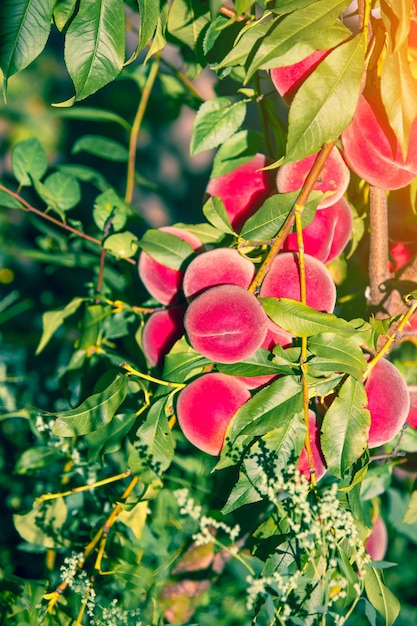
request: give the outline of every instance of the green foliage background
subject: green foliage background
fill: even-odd
[[[122,609],[115,623],[136,624],[139,607],[143,624],[163,624],[166,607],[187,602],[183,588],[169,594],[168,585],[191,579],[191,613],[182,607],[173,623],[238,625],[251,623],[246,606],[246,568],[238,558],[228,559],[223,548],[209,545],[196,551],[192,573],[174,567],[192,543],[193,521],[180,515],[175,489],[186,487],[208,514],[241,526],[241,537],[250,535],[269,505],[246,493],[241,500],[227,500],[237,481],[246,488],[238,467],[224,455],[213,473],[214,460],[187,443],[178,428],[168,429],[170,389],[125,373],[122,362],[149,373],[139,337],[148,308],[155,305],[138,279],[136,260],[139,247],[161,255],[162,242],[152,229],[165,223],[186,222],[205,242],[232,246],[234,234],[221,206],[202,204],[208,176],[221,174],[261,146],[275,159],[298,160],[338,137],[354,114],[366,50],[363,32],[343,43],[350,31],[336,19],[350,2],[337,0],[229,3],[237,18],[250,17],[253,24],[218,13],[222,3],[198,1],[148,2],[47,0],[25,1],[3,0],[0,9],[0,64],[4,77],[5,101],[0,104],[0,183],[62,224],[58,226],[0,191],[0,624],[43,624],[110,623],[107,612],[114,598]],[[354,450],[358,434],[355,430],[331,458],[333,475],[363,478],[361,505],[358,490],[352,489],[350,506],[365,525],[373,507],[380,507],[389,529],[389,548],[383,569],[385,609],[361,599],[348,624],[393,623],[397,614],[396,594],[402,605],[396,624],[417,623],[414,589],[417,582],[414,465],[417,443],[414,433],[406,433],[401,447],[407,452],[409,472],[393,463],[371,465]],[[308,344],[319,361],[324,333],[333,332],[334,349],[349,346],[349,359],[339,362],[328,352],[329,371],[347,373],[353,386],[366,367],[356,355],[359,331],[344,321],[367,316],[364,291],[366,285],[367,217],[361,185],[355,180],[349,194],[358,211],[355,233],[359,246],[333,266],[339,283],[340,305],[329,329],[317,315],[310,322],[303,308],[285,310],[270,302],[269,315],[289,318],[298,337],[315,335]],[[60,569],[68,555],[82,553],[118,502],[131,478],[127,468],[140,477],[109,535],[100,575],[89,562],[86,571],[96,577],[97,611],[94,618],[80,617],[80,592],[64,593],[58,611],[46,612],[48,597],[61,582]],[[311,85],[320,96],[314,108],[301,89],[289,112],[273,91],[266,70],[300,60],[314,48],[333,47],[330,78],[314,73]],[[294,200],[286,198],[281,205],[266,203],[254,222],[245,224],[241,236],[254,239],[274,237]],[[208,363],[181,342],[157,376],[181,383]],[[250,406],[250,416],[241,413],[230,439],[254,420],[244,435],[262,437],[271,431],[271,418],[259,399]],[[283,389],[265,391],[266,403],[284,392],[298,422],[290,373],[298,354],[280,356],[273,368],[286,374]],[[410,384],[415,384],[416,345],[406,341],[391,354]],[[120,480],[41,504],[36,498],[120,475]],[[258,574],[269,554],[267,542],[255,550],[253,537],[244,555]],[[221,369],[227,373],[251,374],[267,364],[259,360]],[[410,204],[406,219],[415,231],[409,195],[394,192],[389,198],[392,212],[401,201]],[[129,175],[129,142],[138,127],[135,171]],[[166,259],[180,265],[189,252],[178,245]],[[371,344],[385,329],[366,325],[367,341]],[[216,550],[227,564],[219,572],[210,565]],[[256,623],[271,623],[272,607],[267,604]],[[154,395],[149,412],[140,412],[149,391]],[[404,127],[416,111],[401,111]],[[287,441],[273,441],[285,455]],[[385,81],[397,70],[387,65]],[[271,10],[270,20],[254,19]],[[64,231],[63,222],[77,232]],[[402,38],[396,30],[390,40]],[[407,75],[401,84],[413,84]]]

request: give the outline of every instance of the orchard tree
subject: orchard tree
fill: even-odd
[[[0,582],[1,623],[42,625],[279,624],[298,625],[415,624],[417,499],[414,483],[417,448],[416,382],[417,234],[415,210],[417,183],[417,6],[413,0],[125,0],[2,0],[0,7],[0,67],[3,74],[4,135],[0,189],[2,251],[0,321],[4,351],[0,369],[3,536]],[[142,206],[148,191],[169,206],[157,177],[159,143],[185,109],[193,114],[192,128],[180,132],[192,163],[207,157],[211,171],[189,198],[194,206],[156,224]],[[33,105],[24,117],[14,107],[22,91]]]

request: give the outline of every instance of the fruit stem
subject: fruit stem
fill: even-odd
[[[159,379],[147,374],[142,373],[131,366],[127,363],[123,362],[124,363],[120,363],[120,367],[126,370],[125,374],[136,376],[145,380],[169,387],[179,390],[185,387],[187,385],[184,383],[176,383]]]
[[[385,356],[398,335],[400,334],[407,324],[414,313],[417,309],[417,300],[414,300],[409,309],[402,317],[398,325],[393,333],[389,334],[386,341],[372,360],[368,364],[363,376],[363,380],[365,381],[369,375],[372,370],[381,358]]]
[[[155,59],[151,66],[139,103],[132,127],[129,140],[129,152],[126,187],[125,196],[125,202],[132,203],[135,180],[135,171],[136,157],[137,141],[144,116],[149,100],[158,72],[160,62],[159,57],[155,57]]]
[[[335,141],[324,145],[318,155],[301,189],[296,202],[293,208],[289,214],[283,226],[274,241],[266,257],[250,286],[249,291],[253,293],[257,292],[271,265],[273,260],[280,250],[283,242],[290,232],[295,220],[295,213],[296,209],[304,208],[305,205],[316,181],[322,170],[326,161],[335,145]]]
[[[131,476],[132,473],[130,469],[129,469],[124,472],[110,477],[105,479],[84,485],[68,490],[64,492],[56,493],[50,493],[44,494],[35,499],[35,503],[42,502],[60,497],[64,497],[78,493],[88,490],[94,489],[101,486],[124,479],[125,478]]]
[[[382,286],[389,276],[388,216],[387,195],[386,190],[376,187],[370,185],[370,199],[369,203],[370,211],[370,241],[369,264],[370,287],[369,296],[369,302],[372,307],[377,308],[377,316],[382,314],[381,308],[382,302],[387,299],[387,292],[382,290]]]

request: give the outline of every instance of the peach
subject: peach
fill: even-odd
[[[365,382],[365,390],[367,394],[367,407],[370,413],[371,423],[368,439],[368,448],[375,448],[389,442],[399,432],[406,421],[410,410],[410,395],[405,380],[399,370],[385,357],[378,361]]]
[[[243,382],[248,389],[256,389],[269,383],[276,379],[278,375],[276,374],[272,374],[270,375],[261,375],[249,377],[241,376],[235,376],[239,381]]]
[[[221,373],[210,373],[202,375],[187,385],[178,395],[176,411],[178,422],[185,437],[198,448],[211,455],[219,455],[223,444],[227,427],[232,418],[238,410],[250,397],[250,393],[245,385],[234,377]]]
[[[194,298],[188,307],[184,319],[184,325],[190,342],[193,348],[208,359],[221,363],[235,363],[249,357],[260,347],[266,336],[268,319],[261,305],[255,295],[239,286],[233,285],[219,285],[208,289]]]
[[[349,241],[352,232],[353,224],[352,214],[348,202],[343,197],[333,205],[325,209],[317,211],[313,221],[303,229],[304,252],[318,259],[324,263],[329,263],[341,254]],[[282,251],[298,251],[297,233],[292,233],[287,236],[282,247]]]
[[[268,317],[268,324],[266,337],[261,346],[266,349],[272,351],[274,347],[278,344],[284,348],[292,346],[293,335],[283,329],[273,322]]]
[[[347,188],[350,178],[350,172],[337,147],[334,147],[322,170],[320,175],[312,189],[324,192],[331,192],[318,204],[318,209],[323,209],[332,206],[341,199]],[[293,162],[282,165],[278,170],[277,177],[277,188],[280,193],[284,193],[299,190],[301,189],[317,157],[317,153],[296,162]]]
[[[387,116],[377,91],[369,91],[366,95],[361,95],[352,121],[342,134],[341,138],[345,160],[351,169],[360,177],[371,185],[381,188],[391,190],[397,189],[407,186],[417,175],[417,119],[413,124],[411,130],[407,157],[404,161],[399,143],[389,124]]]
[[[287,66],[283,66],[271,69],[270,74],[273,85],[279,94],[287,104],[290,104],[295,94],[301,85],[325,57],[329,54],[330,50],[316,50],[300,61],[294,64]]]
[[[140,278],[148,291],[155,299],[165,305],[169,305],[176,302],[180,299],[184,271],[171,268],[158,262],[145,252],[141,252],[138,266]],[[166,226],[158,230],[174,235],[190,244],[194,251],[198,251],[202,245],[197,237],[184,229],[171,226]]]
[[[403,267],[411,260],[415,253],[412,245],[401,241],[397,241],[392,243],[389,248],[390,258],[391,256],[392,261],[389,261],[389,271],[394,272],[398,271]]]
[[[260,291],[260,297],[289,298],[300,301],[300,282],[298,254],[290,252],[282,252],[276,256],[271,265],[270,269],[263,282]],[[333,312],[336,300],[336,289],[330,273],[323,263],[310,255],[305,255],[306,288],[307,294],[306,303],[311,307],[324,312]]]
[[[195,257],[186,269],[183,282],[183,290],[186,297],[191,299],[206,289],[213,286],[224,284],[232,284],[240,286],[247,289],[254,278],[255,272],[255,266],[251,261],[241,256],[236,249],[228,248],[217,248],[203,253]]]
[[[219,196],[223,202],[232,226],[236,231],[240,231],[247,219],[253,215],[263,203],[274,191],[274,174],[270,171],[261,171],[268,163],[267,157],[258,152],[252,159],[231,171],[210,180],[205,192],[210,196]]]
[[[413,385],[408,387],[410,396],[410,407],[409,412],[407,418],[407,424],[412,428],[417,429],[417,386]]]
[[[149,317],[144,326],[142,334],[142,345],[144,353],[148,361],[153,367],[162,365],[165,356],[170,350],[174,344],[184,333],[183,319],[186,308],[185,304],[168,309],[156,311]]]
[[[320,445],[320,431],[317,422],[317,418],[314,412],[310,408],[309,413],[309,420],[310,442],[316,478],[318,482],[320,480],[327,470]],[[304,475],[309,481],[311,476],[308,464],[307,453],[304,446],[297,465],[297,468],[303,476]]]
[[[368,553],[374,561],[378,561],[383,560],[388,546],[388,535],[385,523],[382,517],[377,517],[374,523],[370,534],[366,540],[365,546]]]

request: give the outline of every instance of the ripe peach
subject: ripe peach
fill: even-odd
[[[347,188],[350,178],[350,172],[338,149],[334,147],[322,170],[320,175],[312,189],[324,192],[332,192],[318,204],[318,209],[323,209],[332,206],[341,199]],[[317,157],[317,153],[296,162],[288,163],[283,165],[278,169],[277,178],[277,188],[280,193],[284,193],[294,191],[301,189],[303,184],[313,165]]]
[[[209,373],[202,375],[190,383],[179,393],[177,403],[176,412],[179,424],[186,438],[198,448],[212,455],[220,454],[228,424],[237,411],[250,397],[250,393],[245,385],[234,377],[221,373]]]
[[[309,410],[309,420],[310,442],[314,465],[315,469],[316,479],[320,480],[327,470],[320,445],[320,431],[317,422],[317,418],[315,414],[312,410]],[[310,471],[308,465],[307,453],[305,447],[303,449],[296,468],[309,480],[310,478]]]
[[[289,298],[300,301],[300,283],[298,254],[290,252],[284,252],[277,255],[273,261],[271,267],[262,284],[260,291],[260,297]],[[330,273],[323,263],[310,255],[305,255],[306,286],[307,296],[307,305],[320,311],[331,313],[334,309],[336,298],[336,289]]]
[[[235,376],[239,381],[243,382],[248,389],[256,389],[269,383],[273,380],[279,375],[275,374],[272,374],[270,375],[262,375],[249,377],[239,376]]]
[[[398,271],[403,267],[411,260],[415,253],[412,245],[401,241],[396,241],[390,245],[389,251],[392,261],[389,261],[389,270],[392,272]]]
[[[268,319],[256,296],[238,285],[220,285],[208,289],[194,298],[187,308],[184,320],[184,325],[190,342],[193,348],[209,359],[221,363],[234,363],[249,357],[260,347],[266,336]]]
[[[223,284],[232,284],[240,286],[246,289],[248,288],[255,274],[255,266],[251,261],[241,256],[237,250],[230,248],[219,248],[210,250],[199,255],[194,258],[186,269],[183,282],[183,290],[186,297],[190,299],[210,287]]]
[[[274,87],[287,104],[290,104],[295,94],[301,85],[325,57],[329,54],[330,50],[317,50],[312,53],[297,63],[287,66],[283,66],[271,69],[270,74]]]
[[[370,412],[371,422],[368,440],[369,449],[383,445],[388,442],[399,432],[406,421],[410,408],[410,395],[404,378],[397,368],[385,358],[378,361],[365,382],[365,389],[368,400],[367,407]]]
[[[344,156],[350,168],[360,177],[373,186],[391,190],[397,189],[407,186],[417,175],[417,120],[412,124],[407,157],[404,162],[400,145],[394,133],[389,124],[386,113],[377,92],[369,90],[366,95],[361,95],[352,121],[341,135]]]
[[[228,216],[233,228],[237,231],[241,230],[246,220],[254,214],[268,197],[274,192],[274,175],[269,171],[261,171],[268,163],[267,158],[264,154],[257,153],[251,160],[239,166],[233,170],[210,180],[205,192],[210,196],[217,196],[221,198],[225,206]]]
[[[412,385],[408,387],[410,396],[410,407],[409,412],[407,418],[407,422],[410,427],[416,429],[417,427],[417,386]]]
[[[179,306],[164,310],[156,311],[149,317],[144,326],[142,334],[142,345],[144,353],[148,361],[153,367],[162,365],[164,357],[170,350],[174,344],[184,333],[183,319],[186,308],[186,305],[179,305]]]
[[[284,348],[292,346],[293,335],[286,331],[273,322],[268,317],[268,324],[266,337],[261,346],[266,349],[272,351],[275,346],[279,344]]]
[[[365,545],[367,551],[374,561],[378,561],[383,560],[388,546],[388,535],[385,523],[382,517],[377,517],[374,523],[370,534],[366,540]]]
[[[166,266],[158,262],[145,252],[141,252],[138,267],[140,277],[145,287],[154,298],[165,305],[169,305],[178,301],[180,294],[184,272]],[[158,230],[174,235],[187,242],[196,251],[200,249],[202,245],[196,236],[184,229],[171,226],[166,226]]]
[[[303,235],[304,249],[306,253],[318,259],[324,263],[329,263],[341,254],[348,242],[352,233],[353,223],[352,214],[348,202],[342,198],[333,205],[325,209],[317,211],[313,221],[303,229]],[[297,251],[297,233],[292,233],[287,236],[282,247],[282,251]]]

